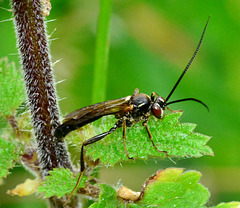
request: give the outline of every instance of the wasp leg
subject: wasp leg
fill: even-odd
[[[87,140],[82,144],[80,158],[80,168],[81,168],[79,177],[78,178],[77,182],[75,186],[71,192],[68,198],[66,203],[64,204],[67,204],[72,196],[74,192],[77,188],[78,187],[82,177],[84,171],[85,171],[84,154],[84,147],[88,145],[96,142],[102,139],[113,132],[118,128],[121,127],[121,123],[119,122],[117,122],[109,131],[102,133],[91,138]]]
[[[125,153],[128,159],[133,159],[134,161],[134,158],[133,157],[129,157],[126,146],[126,140],[125,142],[126,132],[126,122],[124,119],[123,124],[123,141]]]
[[[139,89],[137,87],[134,91],[133,96],[137,95],[138,93],[139,95]]]
[[[154,101],[155,97],[155,96],[159,96],[157,93],[153,92],[151,94],[151,101]]]
[[[160,150],[156,147],[154,142],[153,142],[151,133],[147,125],[147,121],[145,121],[145,123],[144,121],[142,125],[146,128],[149,138],[151,141],[153,146],[158,152],[165,153],[166,157],[168,154],[168,152],[166,151],[162,151]]]
[[[166,107],[170,112],[174,113],[183,112],[183,110],[179,109],[181,110],[172,110],[167,107]]]

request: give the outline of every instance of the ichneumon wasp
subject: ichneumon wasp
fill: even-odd
[[[55,132],[55,136],[58,138],[64,138],[67,134],[92,122],[99,119],[104,116],[111,115],[115,115],[115,118],[118,119],[114,125],[109,131],[102,133],[84,141],[81,147],[80,162],[80,166],[81,170],[76,184],[70,195],[69,199],[75,190],[78,186],[81,179],[82,175],[85,170],[84,153],[84,147],[96,142],[102,139],[108,135],[114,132],[117,128],[123,127],[123,140],[124,148],[126,156],[130,159],[135,159],[130,157],[129,157],[125,141],[126,131],[126,127],[131,127],[134,123],[141,122],[146,129],[150,140],[154,148],[158,151],[166,154],[167,156],[167,151],[163,151],[158,149],[154,143],[149,129],[147,123],[150,116],[153,116],[159,119],[164,118],[165,109],[171,110],[167,107],[172,104],[185,101],[193,101],[197,102],[201,104],[209,110],[208,106],[200,100],[193,98],[186,98],[172,101],[168,102],[170,98],[177,87],[193,61],[201,45],[209,20],[209,17],[202,33],[200,40],[194,53],[181,75],[172,89],[166,99],[158,95],[154,92],[149,96],[143,93],[139,93],[139,89],[135,89],[133,95],[125,97],[118,99],[102,102],[85,107],[74,111],[66,116],[63,124],[58,126]]]

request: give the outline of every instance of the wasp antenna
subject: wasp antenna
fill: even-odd
[[[172,101],[168,103],[166,103],[166,107],[167,106],[171,104],[185,101],[195,101],[201,104],[209,111],[210,111],[208,106],[203,102],[197,99],[193,98],[186,98],[184,99],[183,99]]]
[[[171,91],[167,97],[165,101],[166,104],[167,102],[173,93],[180,82],[184,75],[187,71],[194,59],[197,54],[202,43],[202,41],[204,37],[206,29],[208,25],[209,19],[210,21],[210,16],[209,16],[206,24],[202,33],[200,40],[196,49],[192,57],[185,68],[183,72],[176,83]]]

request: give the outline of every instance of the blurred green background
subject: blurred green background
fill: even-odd
[[[203,175],[201,181],[211,191],[211,197],[208,205],[212,206],[222,202],[240,200],[240,112],[239,108],[240,96],[240,65],[239,61],[240,53],[240,0],[227,1],[221,0],[187,0],[183,1],[175,0],[130,0],[114,0],[111,24],[111,38],[107,81],[107,99],[117,99],[132,94],[136,87],[142,92],[150,95],[153,91],[164,97],[167,96],[194,52],[209,14],[211,17],[202,46],[190,69],[173,95],[172,100],[190,97],[195,97],[206,103],[210,108],[210,114],[199,104],[192,102],[179,103],[171,106],[171,109],[183,109],[184,113],[180,122],[190,122],[198,124],[196,131],[213,137],[208,144],[213,150],[216,156],[206,156],[198,158],[175,160],[177,164],[172,163],[169,159],[163,160],[151,159],[147,161],[137,161],[136,163],[122,164],[112,168],[102,168],[100,178],[107,183],[113,184],[122,183],[138,192],[145,179],[159,169],[170,167],[182,167],[189,169],[201,171]],[[62,59],[53,67],[56,81],[65,80],[57,85],[58,96],[62,99],[59,104],[63,115],[78,108],[91,104],[95,43],[99,1],[90,0],[52,1],[52,10],[46,20],[55,20],[47,24],[51,50],[52,62]],[[25,198],[11,197],[5,194],[7,190],[22,182],[28,177],[34,178],[20,167],[16,167],[0,188],[1,199],[0,207],[46,207],[45,203],[37,197],[30,196]],[[7,56],[10,60],[19,63],[17,54],[15,34],[12,21],[0,22],[0,32],[1,42],[0,57]],[[11,18],[11,13],[0,8],[0,20],[5,20]],[[10,8],[9,1],[1,0],[0,7]]]

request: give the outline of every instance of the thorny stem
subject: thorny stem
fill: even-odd
[[[18,38],[18,43],[24,74],[25,83],[28,96],[29,108],[30,106],[33,127],[37,143],[38,152],[38,156],[40,163],[41,177],[47,176],[48,172],[54,168],[61,167],[72,169],[71,165],[63,139],[57,140],[54,136],[54,132],[59,124],[59,111],[56,98],[49,53],[43,17],[41,9],[41,4],[40,0],[12,0],[11,3],[14,16],[16,31]],[[59,199],[55,197],[50,197],[50,203],[51,207],[63,207],[64,199]],[[72,207],[76,206],[76,198],[72,202]]]

